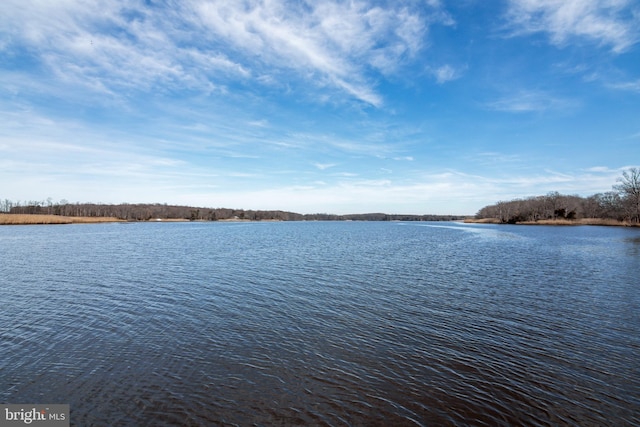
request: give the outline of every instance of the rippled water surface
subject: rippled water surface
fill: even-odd
[[[470,225],[451,223],[296,222],[292,223],[160,223],[0,227],[0,403],[70,403],[72,425],[491,425],[640,425],[640,230],[619,228]]]

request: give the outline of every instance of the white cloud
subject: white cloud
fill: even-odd
[[[410,2],[373,3],[358,1],[297,2],[288,0],[226,1],[193,0],[175,3],[171,7],[147,6],[138,1],[106,0],[97,5],[93,2],[4,0],[0,17],[0,49],[27,52],[39,58],[58,78],[113,96],[121,89],[136,90],[187,88],[207,91],[224,89],[227,82],[250,79],[275,82],[284,74],[293,72],[296,79],[313,85],[318,89],[331,89],[373,106],[382,106],[383,99],[376,89],[376,73],[394,74],[421,50],[430,24],[448,22],[439,4],[425,10]]]
[[[607,167],[605,166],[593,166],[595,167],[586,168],[585,171],[590,172],[603,173],[607,173],[612,171]]]
[[[314,163],[313,165],[320,170],[325,170],[333,167],[337,165],[336,164],[330,163]]]
[[[332,174],[332,176],[349,178],[358,176],[360,175],[356,173],[346,172],[338,172],[340,173],[336,173]]]
[[[634,2],[627,0],[510,0],[507,16],[511,31],[516,35],[542,32],[548,34],[552,43],[558,46],[563,46],[571,42],[575,39],[585,39],[600,45],[609,46],[613,52],[618,53],[626,51],[639,40],[638,24],[640,24],[638,15],[633,13]]]
[[[249,125],[255,127],[264,128],[269,126],[269,124],[268,120],[264,119],[260,119],[262,120],[257,120],[251,121],[248,123]]]
[[[443,66],[436,68],[429,69],[430,73],[435,77],[437,84],[442,84],[451,81],[455,80],[461,77],[462,73],[461,70],[455,68],[450,65],[443,65]]]
[[[13,42],[4,49],[21,49],[38,57],[58,78],[71,84],[83,86],[92,90],[113,95],[119,89],[137,89],[148,90],[157,86],[202,88],[209,86],[210,75],[218,72],[246,77],[248,73],[242,66],[234,63],[220,53],[197,49],[192,45],[182,46],[174,28],[173,14],[154,14],[152,9],[146,9],[137,4],[116,0],[100,2],[100,13],[96,13],[96,5],[91,2],[33,2],[27,3],[8,0],[3,5],[3,16],[0,20],[1,27],[7,29]],[[19,26],[11,24],[19,21]]]
[[[367,64],[382,73],[393,72],[405,55],[413,56],[422,46],[422,41],[426,28],[424,21],[416,11],[409,12],[406,7],[387,7],[371,6],[363,2],[323,2],[301,5],[283,1],[258,2],[248,5],[242,2],[196,2],[194,7],[204,27],[243,51],[244,56],[253,55],[260,59],[265,66],[291,69],[302,75],[318,73],[329,85],[342,90],[362,101],[377,106],[381,105],[382,100],[366,77],[366,70],[361,64]]]

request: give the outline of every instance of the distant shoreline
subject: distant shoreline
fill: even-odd
[[[350,215],[343,219],[339,216],[330,216],[325,219],[299,219],[287,220],[270,218],[262,219],[238,218],[239,217],[222,218],[214,220],[200,219],[172,218],[163,218],[133,219],[129,220],[113,217],[83,216],[69,216],[45,214],[16,214],[0,213],[0,225],[41,225],[74,224],[111,223],[161,222],[265,222],[300,221],[334,220],[339,221],[383,221],[379,219],[372,219],[366,218],[367,214],[359,215],[353,215],[353,220]],[[385,221],[417,221],[408,216],[404,219],[388,219]],[[387,217],[394,217],[392,214]]]
[[[250,219],[235,218],[221,219],[212,221],[208,220],[193,220],[177,218],[152,218],[148,220],[126,220],[113,217],[98,217],[66,216],[42,214],[12,214],[0,213],[0,225],[41,225],[74,224],[117,223],[156,222],[252,222]],[[600,226],[638,227],[640,224],[634,224],[624,221],[619,221],[610,219],[590,218],[585,218],[576,220],[558,219],[549,219],[534,221],[525,221],[509,223],[519,225],[541,225],[564,226],[593,225]],[[455,220],[459,222],[478,224],[509,224],[503,222],[496,218],[483,218],[481,219],[469,218]],[[255,220],[261,222],[277,222],[282,220],[267,219],[269,220]]]
[[[496,218],[487,218],[477,219],[469,218],[464,220],[464,223],[491,224],[505,224],[528,225],[541,225],[564,226],[574,226],[585,225],[606,226],[631,227],[638,227],[640,224],[635,224],[625,221],[620,221],[612,219],[590,218],[585,218],[572,220],[564,219],[548,219],[533,221],[502,222],[502,221]]]
[[[124,223],[147,222],[248,222],[251,220],[243,219],[223,219],[216,221],[195,220],[167,218],[155,218],[147,220],[125,220],[113,217],[93,217],[71,216],[66,216],[42,214],[3,214],[0,214],[0,225],[42,225],[85,224],[108,223]],[[274,221],[272,220],[263,220],[266,221]]]
[[[69,217],[56,215],[38,214],[4,214],[0,214],[0,225],[44,225],[67,224],[92,223],[126,222],[127,221],[112,217]]]

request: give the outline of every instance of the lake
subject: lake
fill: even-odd
[[[215,223],[151,223],[0,227],[0,403],[70,403],[72,425],[120,426],[207,425],[395,425],[504,425],[640,425],[640,229],[583,226],[563,227],[417,222],[321,222]]]

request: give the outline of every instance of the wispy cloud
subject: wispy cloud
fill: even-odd
[[[437,84],[443,84],[447,82],[455,80],[461,77],[463,70],[455,68],[450,65],[444,65],[437,68],[429,68],[428,71],[433,75],[436,80]]]
[[[364,64],[381,73],[393,73],[406,57],[410,57],[422,48],[422,41],[427,28],[425,20],[418,10],[410,10],[404,4],[375,6],[362,2],[326,2],[302,4],[284,1],[256,2],[249,6],[242,2],[193,2],[194,9],[204,28],[242,50],[247,58],[254,56],[259,57],[264,65],[278,69],[289,69],[301,74],[318,74],[320,81],[339,89],[364,102],[377,106],[382,105],[382,99],[368,78]]]
[[[612,171],[607,167],[605,166],[593,166],[595,167],[586,168],[585,171],[590,172],[604,173]]]
[[[509,154],[498,152],[482,152],[478,153],[474,153],[467,158],[474,163],[479,163],[485,165],[503,165],[507,164],[520,163],[522,160],[521,156],[514,154]]]
[[[319,151],[329,151],[361,156],[386,157],[388,154],[396,152],[396,148],[392,143],[380,142],[373,136],[364,133],[358,137],[352,138],[323,133],[319,131],[314,133],[308,132],[300,132],[292,133],[287,139],[290,143],[290,147],[298,147],[302,146]]]
[[[551,110],[555,111],[576,108],[578,105],[577,101],[572,100],[559,97],[553,94],[541,91],[529,91],[523,90],[511,95],[506,96],[486,103],[485,107],[491,110],[516,113],[541,112]]]
[[[609,83],[607,86],[614,89],[627,91],[636,92],[640,93],[640,79],[633,81],[620,82],[614,83]]]
[[[317,169],[321,170],[325,170],[333,167],[337,165],[333,163],[314,163],[314,165]]]
[[[29,2],[5,0],[0,18],[0,48],[4,51],[21,51],[35,56],[59,79],[102,93],[113,95],[123,89],[138,90],[185,88],[210,93],[214,91],[225,92],[230,82],[275,82],[284,74],[291,73],[300,81],[320,89],[330,89],[374,106],[383,105],[383,97],[376,89],[376,73],[394,74],[423,48],[429,25],[445,20],[441,6],[418,7],[412,1],[381,3],[329,1],[316,3],[281,0],[241,2],[191,0],[175,3],[171,9],[121,0],[107,0],[100,3],[100,13],[95,13],[96,5],[90,2]]]
[[[248,122],[249,125],[251,126],[263,128],[270,126],[268,120],[264,119],[260,120],[256,120]]]
[[[558,46],[563,46],[577,39],[584,39],[599,45],[609,46],[613,52],[618,53],[624,52],[639,41],[640,34],[638,28],[640,17],[637,13],[631,13],[635,2],[626,0],[510,0],[507,18],[512,35],[522,35],[541,32],[548,34],[552,43]]]

